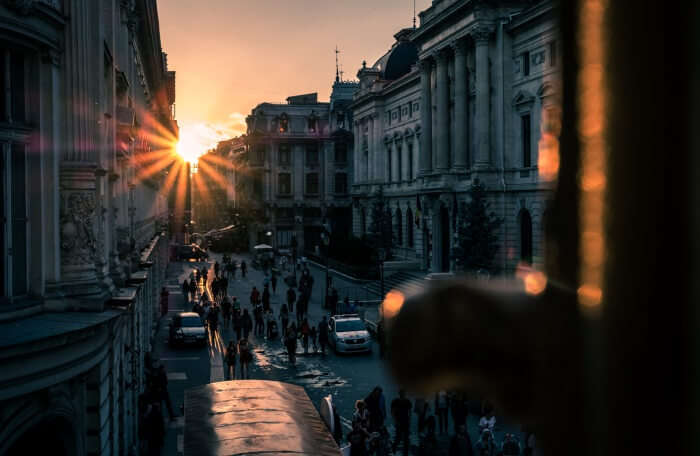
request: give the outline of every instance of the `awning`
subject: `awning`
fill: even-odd
[[[296,454],[324,456],[339,456],[340,450],[303,388],[299,386],[275,381],[249,380],[235,380],[215,383],[187,390],[185,396],[184,454],[188,456],[231,455],[263,455]]]

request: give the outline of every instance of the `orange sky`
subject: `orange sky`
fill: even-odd
[[[395,31],[412,25],[413,0],[199,0],[158,0],[161,36],[164,50],[168,55],[169,68],[176,71],[176,113],[181,129],[181,139],[191,147],[210,148],[219,140],[229,138],[245,131],[244,119],[254,106],[263,101],[281,102],[289,95],[318,91],[320,100],[327,100],[335,74],[334,48],[337,44],[341,52],[340,59],[346,79],[355,79],[363,59],[370,65],[392,46]],[[417,13],[428,7],[432,0],[416,0]]]

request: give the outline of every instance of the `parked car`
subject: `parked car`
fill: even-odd
[[[329,320],[329,341],[331,345],[337,353],[364,352],[371,352],[371,338],[364,322],[357,314],[345,314],[332,316]]]
[[[203,249],[199,246],[195,244],[188,245],[181,245],[177,247],[177,251],[176,256],[178,261],[182,261],[189,260],[193,259],[197,261],[205,261],[208,257],[208,253]]]
[[[169,329],[169,345],[173,346],[180,345],[193,344],[206,345],[207,339],[207,330],[202,320],[198,314],[193,312],[183,312],[175,315],[172,319]]]

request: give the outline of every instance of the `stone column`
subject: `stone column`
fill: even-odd
[[[437,158],[436,167],[438,172],[447,171],[449,168],[449,137],[450,133],[449,104],[448,56],[445,50],[436,54],[436,81],[437,103],[437,112],[436,133]]]
[[[431,80],[432,64],[431,60],[426,59],[420,61],[421,77],[421,131],[420,174],[428,174],[432,172],[432,108],[431,85]]]
[[[396,182],[400,181],[399,155],[399,151],[400,143],[398,139],[391,142],[392,148],[391,147],[392,159],[391,182]]]
[[[360,180],[359,174],[360,170],[359,162],[361,154],[361,145],[360,128],[358,122],[354,122],[354,136],[353,159],[353,169],[354,183],[358,183]]]
[[[402,157],[401,164],[402,162],[402,167],[400,171],[400,180],[405,181],[403,180],[408,180],[409,176],[409,168],[410,164],[409,159],[409,153],[413,153],[410,150],[409,145],[413,139],[412,137],[406,137],[401,141],[403,141],[402,150],[401,148]]]
[[[483,167],[489,166],[490,144],[489,132],[490,114],[490,95],[489,72],[489,40],[492,30],[490,27],[483,26],[476,29],[472,32],[472,36],[475,42],[476,54],[476,109],[475,120],[476,148],[475,167]]]
[[[373,164],[376,162],[377,146],[374,141],[375,129],[375,120],[373,114],[368,117],[369,126],[368,139],[368,153],[366,166],[367,168],[366,180],[369,182],[374,179],[374,170]]]
[[[385,160],[383,139],[382,116],[378,113],[373,114],[373,115],[375,125],[374,134],[372,139],[375,151],[374,161],[371,163],[374,168],[374,180],[380,183],[384,181]],[[380,113],[381,109],[379,109]]]
[[[457,172],[466,170],[468,161],[467,129],[468,127],[468,85],[466,65],[466,43],[462,40],[456,43],[454,47],[455,57],[455,106],[454,110],[455,116],[455,159],[454,168]]]

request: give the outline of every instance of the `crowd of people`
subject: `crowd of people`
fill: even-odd
[[[467,428],[469,409],[466,395],[454,392],[439,391],[430,402],[424,398],[418,397],[412,402],[407,398],[404,390],[400,390],[397,397],[392,400],[389,409],[394,425],[394,433],[393,440],[386,425],[387,414],[386,403],[382,388],[377,385],[366,398],[356,401],[350,431],[346,436],[351,456],[381,456],[395,454],[400,450],[404,455],[411,454],[427,455],[445,454],[438,441],[438,435],[445,435],[449,437],[447,452],[448,456],[534,456],[538,454],[534,433],[524,431],[522,437],[523,444],[514,433],[506,433],[500,442],[496,440],[495,433],[497,422],[493,407],[486,401],[481,401],[480,418],[478,422],[479,438],[473,443]],[[413,413],[416,415],[418,443],[417,452],[411,450],[411,426]],[[451,420],[453,429],[448,426]]]

